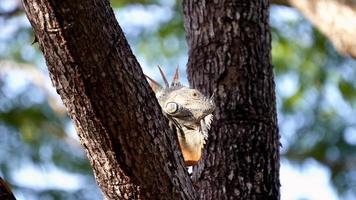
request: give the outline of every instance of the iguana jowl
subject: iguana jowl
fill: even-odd
[[[215,108],[215,105],[212,97],[209,98],[205,96],[200,92],[198,90],[189,88],[182,85],[179,80],[179,72],[177,68],[172,82],[170,86],[166,77],[160,67],[158,67],[164,82],[165,86],[163,87],[151,78],[147,77],[150,81],[150,85],[155,93],[164,114],[169,120],[171,127],[175,127],[177,134],[180,148],[184,158],[185,164],[188,166],[196,165],[201,157],[203,148],[208,136],[208,132],[213,116],[212,114]]]

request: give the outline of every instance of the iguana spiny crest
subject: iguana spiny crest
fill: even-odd
[[[172,82],[170,86],[166,77],[161,68],[158,66],[160,73],[165,84],[164,88],[151,78],[147,77],[150,81],[150,85],[155,93],[161,107],[164,115],[169,119],[171,127],[175,128],[178,135],[179,145],[184,158],[185,164],[189,166],[197,164],[197,163],[201,157],[203,147],[208,136],[208,132],[213,116],[212,114],[215,108],[215,105],[213,101],[213,97],[208,98],[198,91],[199,90],[189,88],[182,85],[179,80],[179,72],[177,68]]]

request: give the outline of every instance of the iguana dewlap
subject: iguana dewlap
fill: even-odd
[[[190,166],[197,164],[197,163],[201,157],[203,148],[208,135],[208,130],[209,130],[213,115],[212,114],[215,108],[213,99],[205,96],[197,90],[182,86],[179,81],[178,67],[175,74],[172,82],[170,86],[166,77],[160,68],[159,69],[165,84],[164,88],[155,81],[148,77],[150,81],[150,84],[155,93],[164,114],[170,120],[170,125],[176,129],[180,148],[186,165]]]

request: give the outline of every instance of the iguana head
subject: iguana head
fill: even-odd
[[[211,98],[206,97],[197,90],[188,88],[182,86],[171,91],[165,94],[158,97],[159,100],[162,104],[162,109],[166,114],[178,119],[183,122],[185,126],[189,126],[189,124],[199,124],[205,117],[213,112],[215,107]]]
[[[164,114],[176,128],[178,133],[178,137],[183,154],[186,161],[188,156],[184,152],[193,152],[192,155],[197,151],[199,151],[199,155],[197,160],[199,160],[201,155],[201,150],[207,138],[213,115],[212,114],[215,108],[215,105],[213,101],[213,97],[208,98],[197,90],[186,87],[180,84],[179,79],[179,73],[177,68],[171,85],[169,85],[166,77],[160,67],[158,67],[163,79],[165,86],[163,87],[151,78],[147,77],[150,81],[150,84],[155,93]]]

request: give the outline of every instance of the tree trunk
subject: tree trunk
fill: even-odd
[[[95,0],[23,0],[24,7],[47,63],[52,82],[60,95],[75,125],[82,144],[86,150],[89,159],[92,165],[96,179],[106,199],[195,199],[194,188],[184,167],[182,157],[178,149],[175,134],[169,129],[167,120],[163,117],[158,103],[144,76],[136,59],[133,55],[109,5],[109,1]]]
[[[198,166],[194,168],[193,179],[198,187],[200,199],[279,199],[279,140],[276,113],[275,87],[271,62],[271,39],[268,22],[268,1],[248,0],[230,0],[214,1],[184,0],[183,7],[185,19],[184,23],[187,35],[189,50],[189,58],[187,71],[190,84],[204,93],[210,95],[214,92],[217,109],[215,113],[215,117],[203,157]]]
[[[295,8],[301,12],[305,17],[329,39],[334,46],[340,53],[352,56],[354,58],[356,58],[356,38],[355,40],[356,32],[355,26],[356,16],[356,3],[349,0],[281,0],[271,0],[275,4],[291,6]]]

